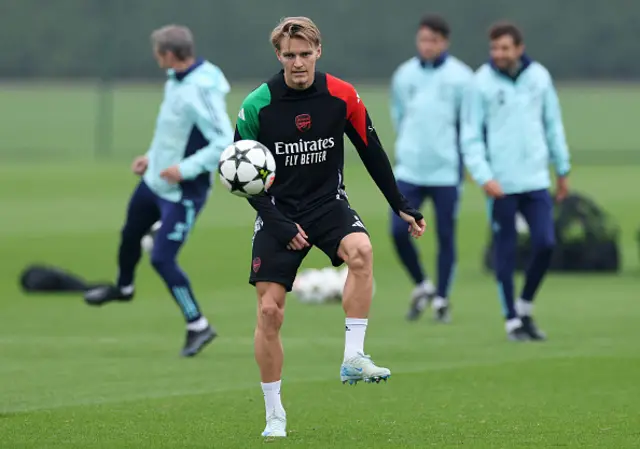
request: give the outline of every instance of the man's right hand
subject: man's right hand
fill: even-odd
[[[147,168],[148,164],[148,157],[146,156],[140,156],[136,158],[135,158],[132,164],[132,169],[133,173],[140,176],[144,174]]]
[[[504,196],[504,193],[499,183],[495,180],[491,180],[482,185],[483,189],[487,195],[493,198],[500,198]]]
[[[305,232],[297,222],[296,226],[298,230],[298,234],[291,240],[287,246],[287,249],[292,250],[301,250],[305,248],[310,246],[307,240],[308,237]]]

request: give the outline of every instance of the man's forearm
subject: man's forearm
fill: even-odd
[[[298,231],[295,223],[280,212],[271,200],[270,196],[266,194],[262,194],[248,198],[249,204],[255,209],[262,220],[265,230],[273,235],[282,243],[286,245],[289,242],[297,235]]]

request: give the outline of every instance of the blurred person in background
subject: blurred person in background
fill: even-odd
[[[472,77],[472,69],[449,53],[450,26],[444,18],[438,15],[425,15],[420,22],[416,37],[417,55],[400,65],[393,74],[391,85],[391,115],[397,135],[395,146],[395,173],[400,190],[413,208],[420,209],[427,198],[431,199],[435,211],[438,245],[437,268],[437,285],[433,283],[425,272],[416,247],[407,234],[405,223],[395,215],[391,213],[391,232],[396,251],[415,286],[411,298],[407,320],[417,320],[430,302],[437,321],[448,322],[450,318],[450,302],[449,295],[456,262],[455,230],[460,188],[463,177],[462,163],[459,148],[459,116],[463,92]]]
[[[550,74],[544,66],[528,57],[524,52],[523,36],[518,26],[504,21],[492,26],[489,32],[490,46],[490,61],[478,69],[463,102],[462,143],[464,162],[473,179],[482,187],[488,198],[488,209],[493,235],[495,258],[495,272],[502,304],[508,338],[515,341],[544,340],[546,335],[538,329],[532,317],[534,298],[549,267],[555,242],[553,211],[554,201],[549,192],[551,181],[549,162],[555,165],[557,184],[556,200],[562,201],[568,194],[569,156],[558,97]],[[532,246],[532,257],[519,299],[514,301],[514,276],[517,242],[516,215],[519,211],[528,223]]]
[[[156,272],[160,275],[184,316],[187,330],[181,356],[194,356],[207,344],[215,338],[216,333],[202,313],[188,277],[177,264],[177,257],[210,193],[212,172],[216,169],[221,152],[233,141],[233,129],[226,110],[225,97],[231,88],[221,70],[210,62],[196,57],[193,35],[189,29],[181,26],[169,25],[153,32],[151,36],[154,55],[160,68],[167,70],[167,80],[153,138],[146,154],[135,159],[132,165],[133,172],[142,177],[129,202],[118,254],[118,274],[116,283],[90,290],[85,295],[85,301],[90,305],[98,306],[114,301],[131,301],[134,295],[134,273],[141,256],[141,240],[155,222],[160,221],[162,226],[157,230],[150,261]]]

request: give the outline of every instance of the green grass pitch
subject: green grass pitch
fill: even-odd
[[[144,257],[140,266],[135,302],[92,309],[76,297],[24,296],[17,286],[18,273],[26,264],[38,261],[55,263],[93,279],[111,279],[115,274],[115,255],[126,202],[136,180],[128,171],[129,158],[146,150],[159,100],[160,86],[128,86],[115,90],[114,154],[96,161],[93,154],[96,96],[88,87],[8,86],[0,91],[0,111],[3,121],[0,162],[0,449],[186,448],[246,448],[263,446],[264,407],[252,345],[256,306],[254,292],[247,283],[254,215],[246,203],[217,187],[179,259],[191,278],[202,308],[221,334],[197,359],[179,359],[184,327],[177,308]],[[592,196],[621,224],[624,271],[616,276],[549,276],[539,296],[537,317],[551,339],[545,344],[513,344],[505,341],[496,286],[479,268],[487,234],[484,200],[475,186],[467,182],[460,211],[458,269],[452,295],[453,323],[437,326],[428,316],[412,325],[403,321],[411,286],[390,248],[387,205],[355,157],[350,155],[346,172],[347,191],[372,235],[377,286],[365,350],[394,373],[388,384],[344,386],[338,381],[345,334],[341,307],[303,305],[290,296],[283,331],[285,358],[282,397],[288,412],[290,437],[276,447],[327,448],[552,448],[631,448],[640,446],[640,366],[638,342],[640,276],[635,232],[640,223],[637,165],[599,166],[576,165],[572,178],[573,187]],[[637,150],[639,133],[634,112],[640,99],[640,89],[568,87],[560,90],[570,143],[577,161],[610,149],[611,158]],[[388,121],[386,89],[372,86],[359,89],[391,154],[393,135]],[[419,245],[433,274],[435,241],[432,226]],[[228,105],[232,117],[248,88],[236,85]],[[303,266],[320,268],[328,263],[320,251],[313,251]]]

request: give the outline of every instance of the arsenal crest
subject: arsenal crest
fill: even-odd
[[[295,117],[295,124],[297,128],[300,132],[304,132],[308,131],[311,127],[311,116],[308,114],[302,114]]]
[[[260,257],[257,257],[253,259],[252,264],[252,268],[255,273],[257,273],[259,270],[261,265],[261,261]]]

